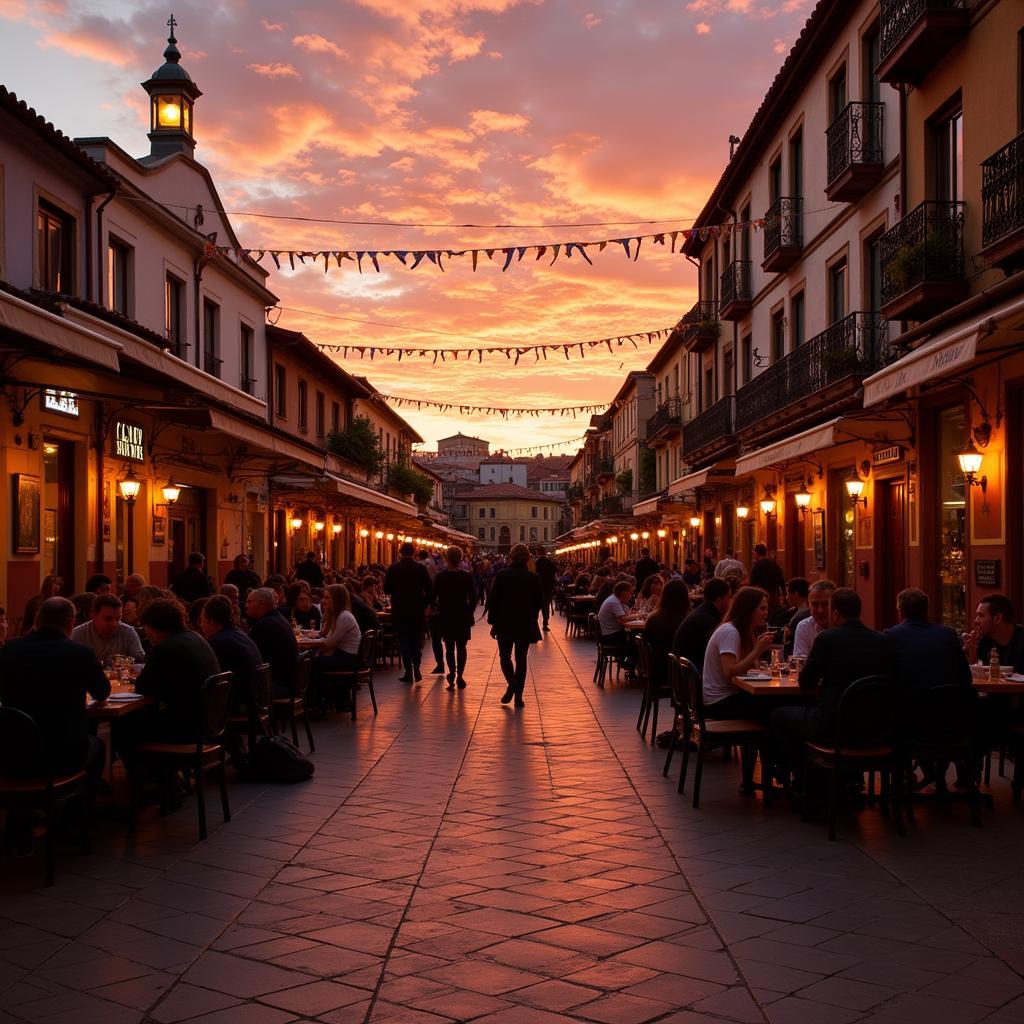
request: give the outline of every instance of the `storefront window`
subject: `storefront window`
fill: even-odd
[[[830,529],[825,532],[827,545],[829,533],[837,539],[835,552],[827,551],[829,562],[833,557],[835,569],[833,577],[838,586],[855,587],[855,542],[856,512],[851,503],[845,484],[853,471],[853,466],[839,470],[834,470],[829,472],[829,485]]]
[[[939,560],[938,567],[939,601],[942,622],[960,632],[966,628],[967,618],[966,609],[965,502],[965,485],[956,454],[963,448],[966,426],[963,408],[958,406],[939,413],[938,419],[939,461],[938,473],[939,495]]]

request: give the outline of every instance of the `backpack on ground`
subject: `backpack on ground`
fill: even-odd
[[[245,779],[256,782],[290,784],[308,780],[314,774],[315,766],[309,759],[305,757],[296,745],[283,736],[273,736],[260,738],[246,761],[242,774]]]

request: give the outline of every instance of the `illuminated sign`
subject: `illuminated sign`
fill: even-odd
[[[76,392],[54,389],[45,389],[43,393],[43,406],[45,410],[76,418],[79,416],[79,398]]]
[[[141,462],[145,461],[144,435],[143,428],[137,425],[118,420],[114,424],[114,453],[116,457],[132,461]]]

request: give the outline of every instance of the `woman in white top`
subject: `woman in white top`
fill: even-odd
[[[645,579],[635,602],[634,610],[638,615],[645,616],[650,615],[658,609],[661,595],[665,582],[659,574],[653,574]]]
[[[313,663],[313,671],[316,676],[333,671],[348,671],[358,667],[358,655],[361,638],[361,631],[351,609],[351,599],[347,588],[342,585],[331,585],[325,589],[322,598],[323,625],[321,639],[315,644],[321,651]]]
[[[712,634],[706,652],[702,677],[705,711],[708,718],[719,719],[748,718],[764,718],[766,713],[765,705],[734,685],[733,679],[752,670],[761,656],[772,647],[773,637],[770,631],[764,632],[769,615],[767,593],[759,587],[742,587],[734,597],[725,620]]]

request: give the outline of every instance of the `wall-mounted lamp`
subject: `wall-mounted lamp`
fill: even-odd
[[[389,542],[394,540],[395,536],[393,533],[387,533],[386,538]]]
[[[162,488],[162,493],[165,503],[168,507],[174,505],[178,499],[182,490],[181,486],[176,484],[172,476]]]
[[[385,535],[383,531],[378,530],[375,534],[375,537],[378,541],[383,539]]]
[[[689,521],[691,527],[695,530],[699,529],[702,523],[701,517],[697,516],[692,516]]]
[[[314,528],[317,533],[320,533],[324,531],[326,526],[325,521],[317,519],[314,523]]]
[[[776,489],[774,485],[766,484],[764,487],[764,495],[759,502],[759,506],[762,514],[766,520],[771,520],[777,517],[777,502],[775,497]]]
[[[639,533],[633,531],[630,535],[630,540],[636,542],[639,538]]]
[[[299,530],[304,524],[305,520],[300,517],[293,517],[290,521],[291,528],[295,531]]]
[[[332,526],[332,533],[337,537],[341,533],[343,528],[341,523],[333,523]]]
[[[736,507],[736,515],[738,519],[745,520],[748,518],[750,510],[748,505],[741,504]]]
[[[125,477],[119,481],[118,486],[122,499],[131,504],[135,501],[141,488],[141,481],[136,476],[133,469],[129,468]]]
[[[854,507],[862,503],[865,509],[867,509],[867,500],[866,496],[861,496],[864,489],[864,482],[855,469],[846,481],[845,486],[848,494]]]
[[[366,528],[362,528],[359,532],[359,536],[364,539],[369,536],[369,532]]]
[[[667,535],[667,531],[663,529],[657,529],[657,537],[660,539],[664,539]]]
[[[812,497],[811,493],[807,490],[806,486],[802,484],[800,490],[794,493],[794,499],[798,510],[802,518],[806,518],[810,505]]]
[[[650,535],[649,531],[644,530],[641,534],[641,538],[645,541],[649,539]]]
[[[977,449],[972,438],[968,438],[967,447],[957,455],[959,465],[968,487],[979,486],[983,494],[987,492],[987,476],[978,477],[983,461],[983,455]]]
[[[613,535],[608,537],[606,543],[609,544],[616,544],[619,539],[617,535]]]

